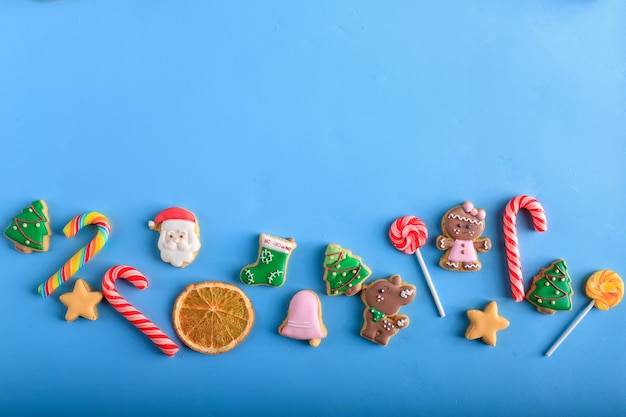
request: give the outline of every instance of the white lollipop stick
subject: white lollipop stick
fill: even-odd
[[[550,356],[560,345],[565,339],[573,330],[585,316],[595,305],[595,300],[591,300],[587,306],[566,329],[556,342],[552,346],[545,354],[545,356]]]
[[[441,317],[446,316],[425,263],[418,248],[422,246],[427,242],[428,233],[427,229],[423,221],[414,216],[403,216],[395,220],[392,224],[389,231],[389,236],[392,243],[397,249],[406,254],[411,254],[415,253],[421,268],[425,276],[430,291]]]
[[[397,249],[406,254],[411,254],[415,253],[425,277],[432,296],[441,317],[445,317],[445,313],[442,306],[425,263],[418,248],[422,246],[426,243],[428,236],[428,232],[426,226],[422,220],[414,216],[404,216],[396,219],[392,224],[389,230],[389,237],[392,243]]]
[[[427,282],[429,288],[441,318],[442,317],[445,317],[445,313],[436,291],[433,283],[423,258],[419,249],[418,248],[415,252],[419,263]]]
[[[585,289],[586,295],[593,299],[582,312],[577,317],[571,325],[567,328],[563,334],[546,353],[545,356],[550,356],[568,335],[592,308],[595,306],[599,309],[605,311],[619,304],[622,299],[624,291],[624,285],[620,276],[612,270],[601,270],[595,272],[588,278]]]

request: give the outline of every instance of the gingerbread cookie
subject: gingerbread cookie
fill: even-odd
[[[314,291],[308,290],[301,290],[294,295],[289,304],[287,316],[277,331],[283,336],[299,340],[308,340],[311,346],[316,347],[321,343],[321,340],[327,336],[327,330],[322,320],[322,309],[320,299]]]
[[[30,206],[26,208],[18,215],[12,219],[11,223],[3,233],[14,245],[16,250],[28,254],[32,253],[33,251],[44,252],[49,249],[49,243],[51,232],[47,205],[44,200],[38,200],[33,202]]]
[[[438,236],[436,242],[438,250],[446,251],[441,258],[439,264],[442,268],[453,271],[461,271],[468,272],[480,270],[482,266],[477,256],[477,252],[488,252],[491,248],[491,242],[489,238],[481,238],[485,225],[486,212],[482,209],[476,209],[472,203],[468,201],[461,205],[452,208],[445,213],[442,220],[442,229],[443,235]]]
[[[525,297],[528,301],[536,307],[539,312],[547,314],[553,314],[557,311],[568,311],[572,309],[572,296],[574,293],[571,283],[571,278],[567,271],[567,266],[564,260],[560,259],[553,262],[547,268],[542,268],[538,274],[533,278],[531,286]]]
[[[159,231],[158,247],[160,251],[161,259],[165,262],[177,267],[183,268],[190,264],[195,258],[201,246],[199,226],[195,216],[191,211],[178,207],[171,207],[162,211],[152,220],[148,222],[149,229]]]
[[[387,279],[379,279],[367,285],[363,285],[361,297],[366,307],[363,314],[364,318],[364,322],[361,332],[361,336],[375,343],[386,346],[392,336],[396,335],[400,329],[406,328],[409,324],[409,317],[402,314],[397,314],[402,305],[406,305],[412,302],[415,296],[415,286],[402,282],[400,275],[394,275]]]
[[[361,284],[371,275],[371,270],[362,262],[361,258],[355,255],[350,251],[335,244],[329,244],[326,249],[324,263],[324,274],[323,278],[327,285],[327,295],[332,296],[343,294],[350,296],[357,294],[361,289]]]
[[[498,308],[495,301],[490,301],[483,310],[475,310],[477,309],[468,310],[467,313],[470,323],[466,331],[465,336],[468,340],[472,340],[480,338],[485,343],[491,346],[496,346],[496,333],[501,330],[506,329],[509,325],[509,321],[498,315]]]
[[[267,234],[261,234],[259,240],[259,250],[257,260],[252,264],[247,265],[242,268],[240,272],[240,280],[244,283],[250,285],[266,285],[276,287],[283,285],[286,279],[288,262],[292,252],[297,246],[295,240],[291,239],[284,239]]]

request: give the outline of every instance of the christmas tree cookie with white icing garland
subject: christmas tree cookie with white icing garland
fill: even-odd
[[[363,282],[371,275],[371,270],[362,262],[361,258],[355,255],[349,250],[343,248],[336,244],[329,244],[326,249],[324,263],[324,274],[323,278],[326,282],[327,286],[327,295],[332,296],[344,294],[350,296],[357,294],[361,289]]]
[[[553,314],[557,311],[568,311],[572,309],[572,296],[574,292],[571,283],[571,278],[567,271],[567,266],[564,260],[560,259],[555,261],[547,267],[542,269],[533,279],[531,287],[526,295],[526,299],[537,308],[539,312],[547,314]]]
[[[51,234],[47,203],[43,200],[37,200],[28,207],[22,210],[20,214],[13,218],[10,225],[5,229],[4,234],[9,240],[13,242],[16,250],[28,254],[32,253],[33,251],[44,252],[49,249],[49,239]]]
[[[283,285],[286,279],[287,269],[289,259],[292,252],[297,246],[295,240],[291,239],[284,239],[267,234],[261,234],[259,241],[259,251],[257,260],[252,264],[247,265],[242,268],[240,272],[240,278],[243,283],[250,285],[266,285],[276,287]]]

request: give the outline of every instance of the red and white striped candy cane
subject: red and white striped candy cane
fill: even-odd
[[[508,203],[505,208],[503,220],[504,232],[504,240],[510,281],[513,299],[518,302],[524,299],[525,293],[517,232],[516,220],[517,214],[521,209],[525,209],[530,213],[535,231],[542,232],[547,231],[547,219],[543,207],[534,197],[523,195],[512,198]]]
[[[128,281],[137,288],[141,290],[146,289],[149,283],[147,279],[141,272],[130,266],[119,265],[111,268],[105,273],[102,282],[102,291],[104,296],[113,307],[128,320],[140,330],[168,356],[174,356],[178,351],[180,347],[170,339],[156,326],[119,294],[115,287],[115,283],[116,279],[121,278]]]

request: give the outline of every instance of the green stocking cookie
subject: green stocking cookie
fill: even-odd
[[[281,286],[285,282],[288,262],[291,253],[296,247],[296,242],[292,239],[283,239],[267,234],[261,234],[259,241],[259,252],[257,261],[242,268],[240,274],[240,278],[243,283],[250,285],[267,285],[277,287]]]

